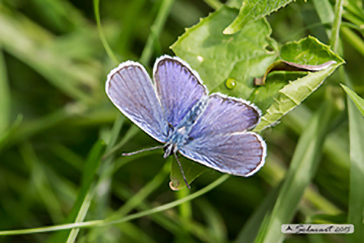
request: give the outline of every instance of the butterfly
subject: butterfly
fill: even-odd
[[[198,74],[184,61],[177,57],[172,57],[165,55],[156,60],[153,70],[153,82],[145,69],[140,63],[129,61],[122,63],[108,74],[106,85],[106,93],[114,105],[128,118],[146,133],[159,142],[165,145],[142,150],[143,151],[159,148],[164,148],[164,158],[174,155],[180,167],[185,183],[189,187],[177,155],[179,153],[187,158],[218,171],[239,176],[249,176],[255,173],[264,165],[266,154],[266,145],[261,136],[249,130],[256,126],[260,120],[261,112],[257,107],[242,99],[227,96],[220,93],[213,93],[209,95]],[[130,155],[135,153],[123,154]]]

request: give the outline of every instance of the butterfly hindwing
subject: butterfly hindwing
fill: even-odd
[[[166,140],[168,126],[164,118],[164,115],[152,84],[152,82],[148,74],[142,65],[138,63],[129,61],[123,63],[117,68],[111,71],[108,77],[106,85],[106,93],[117,108],[127,117],[153,138],[160,142],[165,142]]]
[[[260,136],[252,132],[247,132],[247,130],[253,127],[259,122],[260,116],[259,110],[245,101],[215,93],[210,96],[206,107],[193,126],[187,142],[178,151],[186,157],[212,168],[226,173],[243,176],[248,176],[254,173],[264,164],[264,160],[266,153],[266,147],[265,143]]]
[[[230,135],[209,137],[204,140],[200,139],[192,142],[178,150],[182,155],[190,159],[200,163],[206,166],[222,172],[240,176],[249,176],[253,174],[263,166],[266,153],[265,143],[260,136],[252,132],[247,132],[243,133]]]

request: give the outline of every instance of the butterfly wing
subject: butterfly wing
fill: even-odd
[[[266,154],[266,147],[265,143],[260,136],[252,132],[247,132],[247,130],[253,127],[259,122],[260,116],[260,111],[256,108],[243,100],[225,96],[221,94],[215,93],[210,96],[206,107],[193,126],[189,136],[188,142],[179,149],[179,152],[186,157],[207,166],[225,173],[242,176],[249,176],[253,174],[263,166]]]
[[[116,68],[109,73],[106,85],[106,92],[109,98],[122,113],[153,138],[160,142],[165,142],[166,140],[168,126],[164,118],[163,112],[160,105],[159,100],[158,100],[150,78],[148,74],[142,65],[138,63],[129,61],[123,63],[117,68]]]
[[[177,57],[162,56],[156,61],[153,72],[156,89],[166,120],[172,127],[176,127],[192,108],[195,105],[200,101],[203,96],[207,96],[208,93],[206,87],[201,82],[198,74],[191,69],[189,65]]]

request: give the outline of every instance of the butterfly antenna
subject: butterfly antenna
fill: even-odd
[[[152,150],[159,149],[163,148],[165,146],[157,146],[149,148],[148,148],[132,152],[128,153],[122,153],[122,156],[129,156],[144,152]]]
[[[183,170],[180,162],[176,153],[174,153],[174,155],[180,168],[184,181],[188,189],[191,189],[190,185],[188,184],[190,183],[188,183]]]

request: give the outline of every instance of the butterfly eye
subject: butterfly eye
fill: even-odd
[[[169,151],[171,151],[171,147],[170,149],[171,145],[172,144],[167,144],[163,147],[163,151],[166,153]]]
[[[173,151],[172,152],[173,146],[173,145],[168,143],[168,144],[165,145],[163,149],[164,150],[164,154],[163,157],[166,158],[171,155]]]

